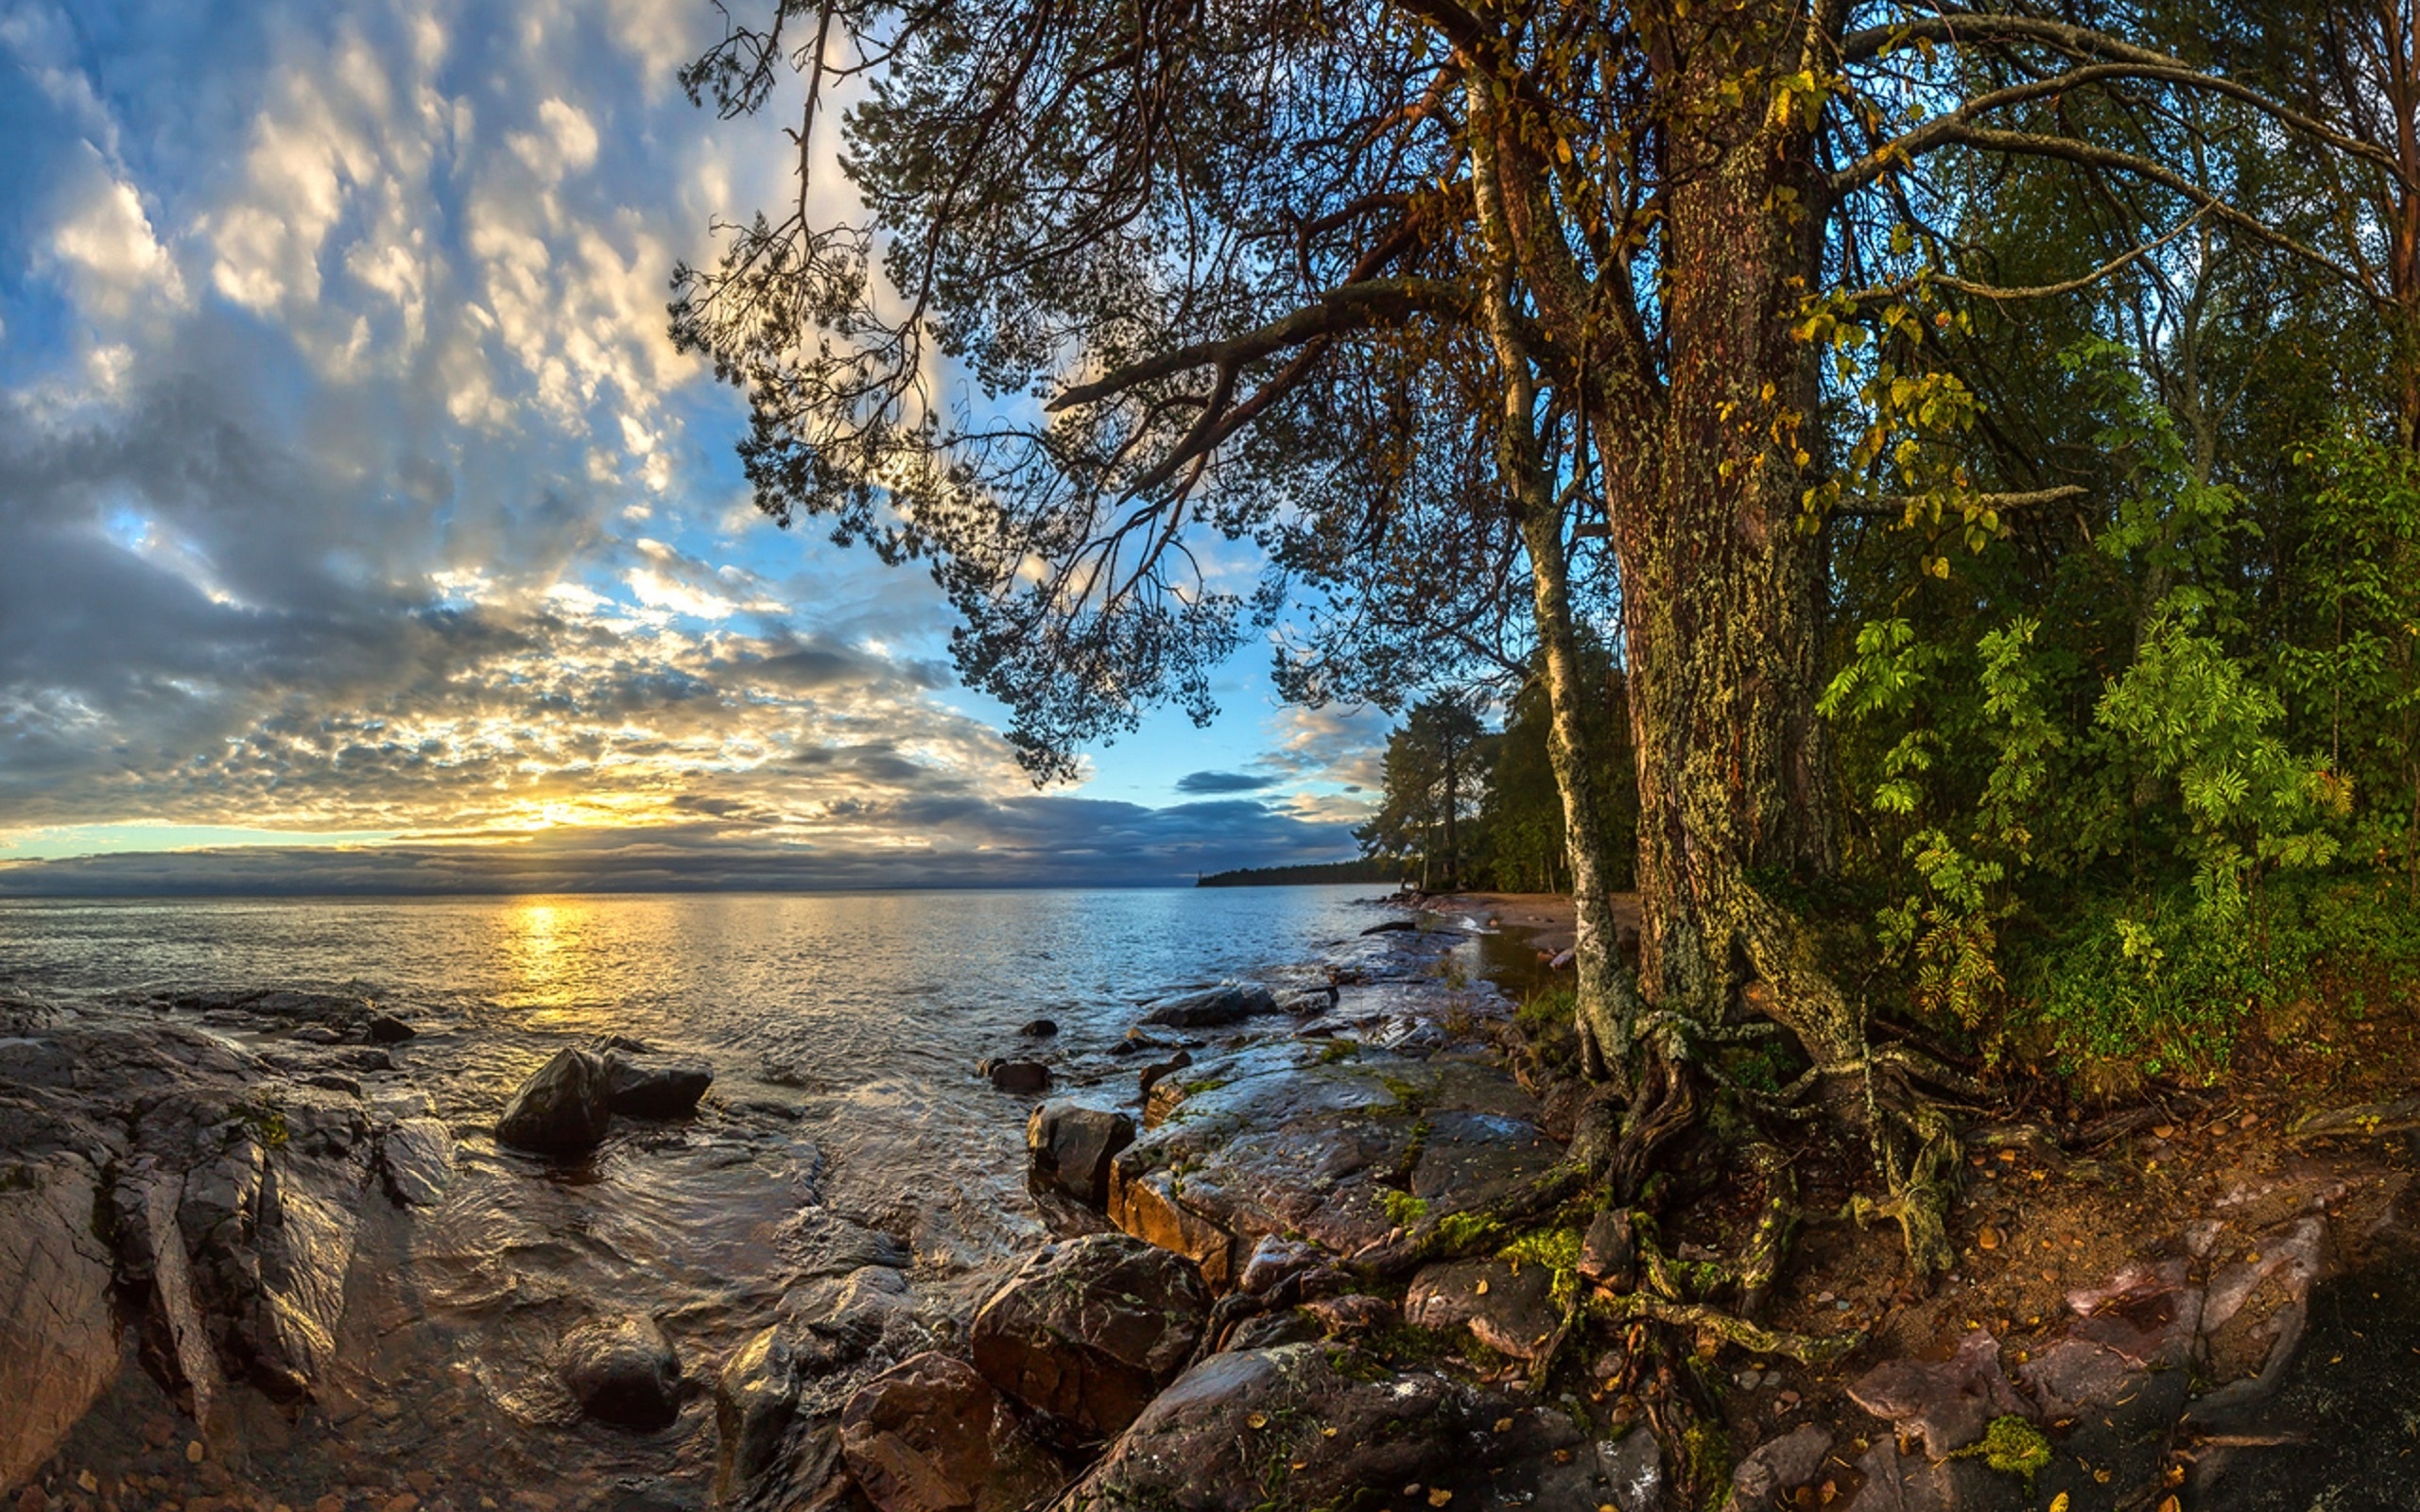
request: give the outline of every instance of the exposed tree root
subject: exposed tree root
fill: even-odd
[[[2290,1137],[2296,1142],[2325,1137],[2368,1137],[2420,1128],[2420,1095],[2389,1103],[2360,1105],[2313,1113],[2296,1123]]]
[[[1737,1286],[1740,1314],[1751,1320],[1761,1314],[1782,1267],[1798,1214],[1798,1193],[1794,1171],[1785,1154],[1776,1145],[1759,1141],[1744,1152],[1764,1179],[1764,1204],[1739,1263]]]
[[[1615,1324],[1642,1320],[1688,1329],[1755,1354],[1785,1357],[1814,1367],[1829,1364],[1863,1342],[1863,1332],[1819,1336],[1786,1333],[1759,1326],[1735,1314],[1704,1303],[1669,1301],[1639,1290],[1623,1294],[1598,1287],[1587,1309],[1597,1319]]]

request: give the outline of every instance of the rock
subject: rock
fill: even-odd
[[[381,1013],[370,1017],[365,1026],[369,1038],[373,1043],[389,1045],[403,1042],[416,1037],[416,1030],[409,1024],[393,1015]]]
[[[858,1486],[879,1512],[1015,1512],[1057,1487],[1063,1472],[1054,1458],[1018,1425],[1005,1400],[971,1365],[936,1351],[913,1356],[871,1381],[852,1398],[840,1416],[840,1451]]]
[[[1166,1123],[1189,1093],[1187,1086],[1173,1075],[1167,1075],[1150,1084],[1144,1097],[1143,1125],[1146,1129],[1153,1129]]]
[[[735,1503],[770,1468],[797,1411],[793,1358],[786,1332],[778,1326],[763,1330],[732,1355],[717,1377],[716,1395],[717,1443],[715,1500],[719,1506]]]
[[[1472,1054],[1447,1053],[1424,1061],[1306,1060],[1290,1040],[1246,1052],[1184,1099],[1167,1119],[1114,1159],[1108,1213],[1117,1228],[1196,1259],[1214,1291],[1224,1291],[1253,1243],[1270,1232],[1300,1237],[1346,1257],[1386,1239],[1395,1227],[1385,1201],[1424,1139],[1424,1124],[1449,1112],[1508,1113],[1535,1108],[1504,1069]]]
[[[1314,1298],[1303,1304],[1303,1310],[1318,1322],[1324,1333],[1331,1336],[1366,1333],[1386,1328],[1398,1321],[1399,1314],[1395,1305],[1382,1297],[1364,1294],[1346,1294],[1339,1296]]]
[[[625,1316],[592,1321],[573,1330],[561,1343],[558,1370],[564,1384],[589,1416],[612,1426],[649,1433],[669,1426],[678,1416],[682,1370],[678,1357],[659,1327],[649,1317]]]
[[[1179,1028],[1223,1027],[1252,1016],[1277,1012],[1276,999],[1267,988],[1260,986],[1228,984],[1177,996],[1153,1004],[1140,1022],[1142,1025]]]
[[[1564,1153],[1533,1122],[1490,1113],[1441,1111],[1431,1117],[1429,1132],[1412,1174],[1412,1195],[1451,1210],[1480,1208],[1524,1185],[1555,1163]]]
[[[1470,1486],[1486,1463],[1467,1431],[1475,1415],[1469,1391],[1431,1372],[1391,1375],[1374,1362],[1331,1345],[1298,1344],[1215,1354],[1190,1369],[1157,1398],[1088,1474],[1055,1503],[1059,1511],[1240,1512],[1258,1506],[1405,1505],[1406,1487]]]
[[[1198,1343],[1211,1299],[1193,1264],[1174,1254],[1122,1234],[1095,1234],[1053,1244],[1033,1254],[977,1312],[969,1334],[974,1365],[995,1387],[1042,1415],[1054,1434],[1074,1444],[1102,1440],[1123,1431],[1184,1367]]]
[[[1833,1443],[1831,1433],[1812,1422],[1803,1424],[1788,1435],[1763,1444],[1748,1455],[1734,1471],[1732,1491],[1724,1505],[1724,1512],[1757,1512],[1780,1504],[1786,1494],[1814,1479]]]
[[[1954,1471],[1962,1462],[1933,1459],[1922,1454],[1903,1455],[1887,1436],[1874,1443],[1857,1464],[1865,1483],[1852,1504],[1855,1512],[1953,1512],[1961,1506]]]
[[[1064,1101],[1040,1104],[1029,1116],[1027,1131],[1030,1177],[1037,1185],[1052,1189],[1097,1209],[1106,1205],[1112,1158],[1134,1141],[1136,1130],[1132,1119],[1124,1113],[1092,1108]]]
[[[1284,1280],[1321,1263],[1322,1257],[1315,1246],[1271,1234],[1263,1236],[1256,1244],[1242,1267],[1237,1280],[1237,1289],[1249,1295],[1259,1296],[1267,1293]]]
[[[2154,1264],[2129,1266],[2104,1287],[2076,1290],[2066,1298],[2077,1318],[2068,1331],[2073,1338],[2104,1345],[2140,1366],[2183,1366],[2191,1359],[2201,1326],[2203,1293],[2189,1284],[2187,1262],[2176,1260]]]
[[[1059,1032],[1059,1026],[1054,1020],[1046,1017],[1033,1020],[1021,1026],[1018,1032],[1021,1036],[1028,1038],[1047,1038],[1056,1036]]]
[[[631,1117],[648,1119],[691,1118],[714,1078],[712,1072],[699,1065],[646,1066],[616,1053],[605,1057],[609,1111]]]
[[[397,1206],[428,1207],[439,1203],[456,1170],[455,1142],[444,1123],[431,1116],[399,1119],[385,1131],[380,1145],[380,1163],[387,1191]]]
[[[1418,929],[1417,921],[1409,919],[1396,919],[1386,921],[1367,928],[1359,933],[1365,937],[1387,934],[1411,932]]]
[[[1516,1268],[1502,1260],[1448,1262],[1423,1267],[1412,1279],[1404,1304],[1406,1319],[1416,1326],[1443,1330],[1465,1325],[1479,1342],[1510,1357],[1525,1361],[1538,1358],[1559,1321],[1551,1298],[1552,1273],[1547,1267],[1532,1263]]]
[[[344,1042],[346,1037],[341,1031],[326,1025],[314,1023],[305,1023],[289,1031],[288,1038],[297,1042],[320,1045],[336,1045]]]
[[[60,1439],[118,1373],[120,1355],[110,1296],[112,1274],[109,1252],[93,1234],[98,1181],[88,1161],[63,1152],[38,1162],[0,1165],[0,1398],[9,1408],[0,1415],[0,1486],[12,1486],[50,1457]]]
[[[1019,1095],[1040,1093],[1049,1088],[1050,1074],[1047,1067],[1036,1060],[987,1060],[977,1069],[997,1091]]]
[[[609,1125],[611,1090],[606,1064],[599,1057],[577,1048],[564,1048],[522,1084],[494,1127],[499,1143],[540,1153],[563,1154],[586,1152],[602,1141]]]
[[[861,1360],[902,1327],[912,1312],[912,1292],[904,1269],[868,1264],[838,1278],[805,1283],[784,1297],[780,1312],[804,1325],[795,1348],[802,1372],[821,1376]]]
[[[178,1371],[190,1392],[192,1419],[206,1429],[212,1423],[214,1404],[224,1383],[195,1294],[187,1250],[176,1215],[182,1181],[166,1174],[148,1170],[136,1178],[141,1220],[138,1234],[127,1235],[148,1248],[146,1269],[153,1281],[153,1300],[166,1330]]]
[[[1634,1286],[1636,1260],[1635,1240],[1629,1211],[1608,1208],[1598,1211],[1583,1238],[1578,1268],[1582,1277],[1601,1282],[1616,1292],[1628,1292]]]
[[[1997,1341],[1988,1330],[1970,1332],[1948,1361],[1935,1363],[1903,1359],[1886,1362],[1874,1367],[1847,1388],[1851,1399],[1871,1414],[1892,1420],[1901,1437],[1922,1435],[1928,1456],[1939,1461],[1979,1438],[1990,1419],[2005,1415],[2031,1417],[2032,1409],[2011,1386],[1999,1364]]]
[[[1187,1068],[1194,1062],[1189,1051],[1179,1050],[1167,1059],[1146,1067],[1138,1074],[1138,1096],[1147,1102],[1155,1086],[1172,1073]]]

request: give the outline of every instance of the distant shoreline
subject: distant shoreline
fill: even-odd
[[[1202,887],[1324,885],[1337,884],[1399,884],[1402,879],[1401,864],[1366,859],[1341,862],[1236,869],[1201,876],[1195,885]]]

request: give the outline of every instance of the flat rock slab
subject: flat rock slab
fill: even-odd
[[[974,1319],[969,1339],[976,1367],[994,1385],[1040,1416],[1054,1435],[1073,1443],[1099,1442],[1124,1430],[1181,1371],[1194,1353],[1211,1301],[1195,1267],[1181,1257],[1124,1234],[1097,1234],[1055,1243],[1035,1253],[988,1299]]]
[[[1110,1217],[1121,1229],[1195,1259],[1214,1291],[1227,1290],[1256,1239],[1269,1234],[1299,1236],[1343,1256],[1387,1238],[1395,1227],[1384,1198],[1402,1185],[1432,1130],[1448,1119],[1464,1138],[1445,1161],[1479,1159],[1475,1152],[1489,1144],[1519,1148],[1522,1159],[1553,1156],[1551,1145],[1533,1150],[1528,1135],[1495,1141],[1481,1136],[1526,1124],[1536,1105],[1503,1069],[1477,1056],[1445,1053],[1419,1062],[1378,1057],[1323,1062],[1306,1047],[1286,1045],[1238,1057],[1225,1080],[1219,1065],[1194,1068],[1197,1088],[1160,1125],[1113,1160],[1108,1197]]]
[[[2006,1415],[2030,1416],[2033,1409],[2010,1384],[1999,1364],[1997,1340],[1987,1330],[1971,1332],[1947,1361],[1891,1360],[1874,1367],[1849,1387],[1849,1397],[1867,1411],[1893,1422],[1900,1437],[1921,1436],[1931,1457],[1942,1459],[1979,1439],[1991,1418]]]
[[[1429,1132],[1412,1174],[1410,1192],[1439,1211],[1458,1211],[1481,1207],[1505,1195],[1560,1161],[1564,1149],[1530,1120],[1486,1112],[1441,1111],[1431,1116]]]

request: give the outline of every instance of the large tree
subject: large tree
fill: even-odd
[[[2131,121],[2189,102],[2387,171],[2394,155],[2158,45],[2135,12],[1964,11],[1831,0],[1464,3],[1461,0],[821,0],[737,25],[688,75],[727,114],[759,111],[804,79],[796,148],[805,165],[826,99],[847,94],[845,167],[868,212],[861,225],[818,218],[804,173],[795,204],[735,229],[717,266],[682,272],[673,329],[751,396],[747,466],[769,513],[827,517],[838,538],[930,562],[961,614],[960,666],[1018,712],[1013,734],[1040,774],[1159,698],[1207,713],[1210,669],[1305,598],[1351,630],[1314,632],[1284,679],[1305,694],[1365,693],[1424,636],[1456,648],[1517,595],[1549,696],[1580,916],[1580,1025],[1591,1066],[1614,1090],[1577,1148],[1629,1200],[1659,1144],[1690,1123],[1712,1046],[1758,1015],[1787,1028],[1808,1070],[1795,1089],[1867,1129],[1917,1270],[1945,1265],[1940,1175],[1956,1151],[1947,1122],[1914,1084],[1959,1078],[1903,1045],[1878,1050],[1773,880],[1822,878],[1837,865],[1836,799],[1818,703],[1828,524],[1841,514],[1950,512],[1981,537],[2043,492],[1981,493],[1949,443],[1974,407],[1938,343],[1962,301],[2060,296],[2141,255],[2140,246],[2024,291],[1950,276],[1980,160],[2062,161],[2127,185],[2150,245],[2202,216],[2319,266],[2340,262],[2246,211]],[[1581,648],[1591,617],[1617,621],[1636,770],[1642,953],[1634,979],[1615,953]],[[1252,593],[1233,589],[1237,541],[1273,566]]]

